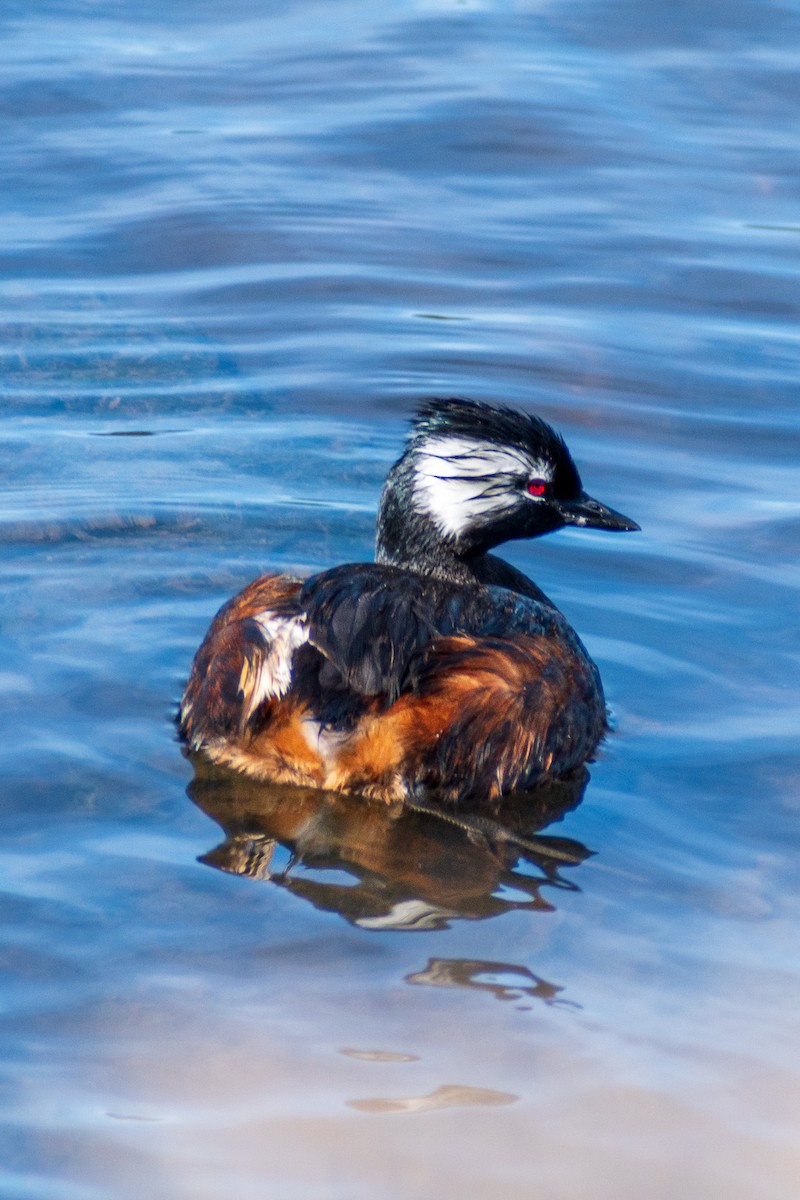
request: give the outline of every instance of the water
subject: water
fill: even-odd
[[[102,5],[94,0],[42,0],[3,8],[0,344],[4,361],[0,452],[3,982],[0,991],[0,1196],[9,1200],[344,1198],[517,1197],[793,1200],[800,1166],[796,853],[798,844],[798,346],[798,0],[693,6],[608,0],[271,3]],[[293,810],[213,779],[196,782],[174,739],[172,716],[193,652],[218,604],[266,566],[307,570],[370,556],[375,500],[417,397],[458,393],[523,405],[554,421],[567,436],[591,492],[640,521],[644,533],[620,539],[573,530],[509,552],[562,606],[599,662],[617,724],[584,792],[508,816],[522,843],[505,843],[499,855],[426,813],[402,818],[304,795]]]

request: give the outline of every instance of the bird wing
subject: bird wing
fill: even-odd
[[[557,611],[501,587],[461,587],[380,564],[350,564],[315,575],[304,583],[284,575],[261,576],[219,610],[195,658],[178,717],[182,734],[195,750],[219,740],[236,741],[246,733],[254,733],[277,712],[282,700],[297,704],[331,727],[352,724],[376,699],[381,708],[394,702],[403,692],[414,691],[436,653],[438,640],[455,636],[502,639],[518,634],[549,634],[561,623],[571,638],[575,636]]]
[[[555,622],[565,624],[559,613],[533,600],[499,587],[461,587],[380,564],[359,564],[335,568],[309,579],[298,597],[309,629],[309,643],[323,656],[329,668],[329,682],[335,686],[334,671],[343,685],[364,696],[383,695],[391,703],[402,692],[414,686],[429,649],[438,638],[460,635],[503,637],[518,633],[540,634],[551,632]]]
[[[308,623],[310,644],[327,660],[322,674],[330,686],[336,686],[336,674],[344,686],[363,696],[386,695],[394,699],[406,686],[411,665],[436,632],[435,615],[423,601],[422,590],[416,578],[393,568],[365,564],[343,569],[337,568],[314,577],[305,584],[300,599]]]

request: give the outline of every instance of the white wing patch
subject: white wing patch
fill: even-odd
[[[246,723],[264,700],[283,696],[290,688],[292,676],[292,661],[296,649],[308,641],[309,631],[303,616],[281,616],[267,610],[252,618],[262,632],[265,645],[262,653],[255,655],[246,655],[243,662],[239,683],[239,690],[243,698],[242,723]]]
[[[531,478],[552,479],[552,466],[547,462],[533,459],[522,450],[514,447],[501,447],[477,440],[455,437],[429,438],[420,448],[415,458],[415,484],[414,503],[419,511],[431,517],[441,532],[448,536],[456,536],[482,517],[503,512],[520,502],[519,480]]]

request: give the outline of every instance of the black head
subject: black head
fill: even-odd
[[[639,529],[639,525],[586,495],[578,471],[562,438],[543,420],[527,413],[468,400],[451,398],[430,400],[419,408],[406,452],[390,472],[384,490],[379,521],[378,552],[383,561],[398,561],[397,554],[387,553],[385,543],[393,537],[386,525],[400,522],[424,542],[432,539],[460,558],[472,557],[508,540],[535,537],[569,525],[619,531]]]

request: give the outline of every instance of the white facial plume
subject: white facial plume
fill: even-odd
[[[454,537],[483,520],[502,515],[504,511],[517,505],[524,494],[524,481],[534,478],[550,481],[553,469],[549,463],[531,459],[522,449],[454,436],[428,438],[419,448],[414,460],[415,481],[414,504],[418,511],[430,517],[443,535]],[[537,503],[538,497],[525,497]]]

